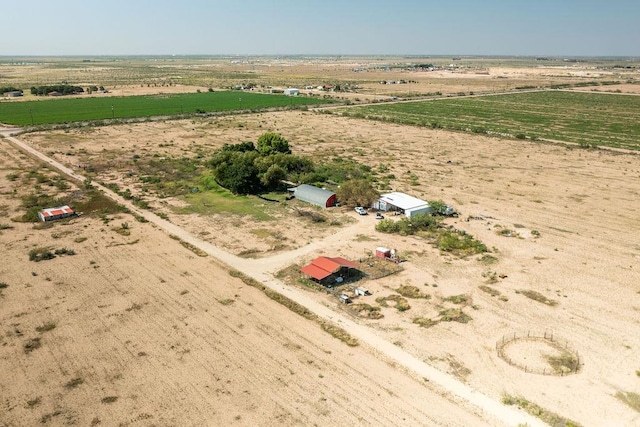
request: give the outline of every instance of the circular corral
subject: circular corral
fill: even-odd
[[[578,373],[581,367],[581,360],[578,352],[570,347],[567,340],[559,338],[546,330],[543,334],[533,334],[529,331],[525,334],[512,334],[504,336],[496,343],[496,349],[499,357],[511,365],[529,373],[561,376]]]

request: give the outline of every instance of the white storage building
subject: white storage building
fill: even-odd
[[[393,193],[383,194],[377,201],[373,203],[372,207],[381,211],[396,211],[401,213],[408,217],[421,213],[431,213],[432,210],[427,201],[422,200],[400,192],[391,192]]]

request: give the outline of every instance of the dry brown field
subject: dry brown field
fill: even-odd
[[[301,286],[294,276],[282,279],[340,317],[367,327],[376,335],[499,402],[505,395],[518,396],[583,425],[639,425],[640,412],[623,402],[623,396],[637,399],[640,392],[640,287],[638,225],[640,210],[640,165],[637,154],[584,149],[419,128],[325,115],[309,111],[270,113],[29,133],[19,137],[40,151],[79,172],[92,165],[94,182],[112,183],[135,194],[144,194],[132,158],[208,155],[223,144],[250,141],[269,130],[287,137],[295,153],[319,159],[342,155],[394,175],[391,188],[430,200],[442,199],[462,212],[446,222],[473,235],[491,248],[490,257],[459,258],[439,252],[420,237],[386,235],[375,231],[374,216],[360,217],[345,208],[328,211],[332,225],[315,225],[293,214],[297,203],[269,211],[274,219],[267,221],[219,213],[210,215],[182,214],[183,198],[144,193],[153,209],[187,232],[230,253],[246,257],[246,269],[272,274],[322,255],[362,259],[379,245],[396,248],[405,260],[398,274],[360,282],[374,294],[354,301],[380,307],[375,298],[396,294],[400,285],[415,286],[429,298],[407,298],[409,310],[381,307],[382,319],[369,319],[337,302],[333,296]],[[0,425],[17,425],[290,425],[501,425],[500,421],[431,384],[366,344],[351,348],[232,276],[211,257],[198,257],[152,224],[138,222],[129,214],[108,215],[109,223],[89,214],[47,229],[9,220],[21,214],[20,197],[34,188],[26,173],[38,165],[0,138],[0,210],[8,227],[0,231],[0,242],[5,259],[0,268],[0,281],[8,284],[0,293],[0,395]],[[545,68],[487,67],[489,74],[450,72],[417,77],[420,92],[502,90],[531,81],[566,81],[592,71],[558,67]],[[528,372],[499,358],[496,346],[505,336],[553,333],[581,362],[579,373],[562,376],[529,372],[552,369],[546,356],[560,351],[541,340],[520,340],[504,348],[505,355]],[[286,75],[301,82],[323,75],[349,76],[353,64],[270,64],[261,66]],[[29,249],[71,247],[77,254],[36,263],[28,260]],[[422,328],[414,319],[435,319],[444,309],[460,310],[471,318],[467,323],[445,322]],[[361,85],[376,97],[384,72],[377,72]],[[235,64],[224,72],[258,70],[257,64]],[[547,304],[527,297],[532,290],[547,298]],[[130,235],[116,231],[126,221]],[[24,347],[38,337],[39,348]],[[601,86],[598,90],[617,90],[617,86]],[[636,84],[620,87],[632,93]]]

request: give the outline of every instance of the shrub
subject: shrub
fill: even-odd
[[[78,386],[84,383],[84,382],[83,378],[79,377],[77,377],[72,379],[65,384],[65,388],[70,389],[76,388]]]
[[[429,318],[419,317],[412,319],[413,324],[417,324],[421,327],[423,327],[427,328],[435,325],[440,322],[436,321],[438,320],[433,320]]]
[[[465,294],[461,294],[459,295],[455,295],[448,297],[447,297],[442,300],[456,304],[464,304],[468,302],[469,300],[469,296]]]
[[[56,326],[56,323],[52,322],[49,322],[35,328],[37,332],[41,333],[53,330]]]
[[[518,292],[529,298],[549,306],[555,306],[559,303],[558,302],[554,300],[552,300],[548,298],[542,294],[536,291],[530,290],[521,290]]]
[[[408,298],[420,298],[429,299],[430,295],[421,292],[418,287],[410,285],[404,285],[395,290],[402,296]]]
[[[47,260],[55,258],[56,255],[49,250],[49,248],[34,248],[36,249],[32,249],[29,253],[29,259],[30,261],[39,262],[43,260]]]
[[[29,353],[36,349],[40,348],[41,346],[41,338],[37,337],[38,338],[33,338],[28,340],[23,346],[23,348],[25,353]]]
[[[473,319],[465,313],[459,308],[450,308],[452,309],[447,309],[440,311],[439,316],[440,314],[440,320],[445,322],[449,322],[453,321],[461,323],[467,323]]]

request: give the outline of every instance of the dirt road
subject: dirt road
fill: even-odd
[[[456,400],[461,399],[477,407],[489,420],[499,420],[507,425],[515,425],[526,424],[530,426],[541,426],[546,425],[536,418],[512,408],[508,407],[463,383],[451,375],[441,372],[376,334],[372,329],[359,324],[312,299],[296,288],[289,287],[273,277],[272,272],[300,257],[320,249],[325,245],[361,233],[361,222],[351,225],[322,241],[317,241],[293,251],[256,260],[240,258],[194,236],[177,226],[148,211],[141,210],[128,201],[101,185],[93,184],[112,199],[166,232],[172,234],[204,251],[225,265],[238,270],[298,303],[304,306],[317,315],[338,325],[376,352],[429,381],[438,388],[452,396]],[[0,133],[4,135],[7,140],[26,153],[74,180],[83,182],[85,177],[57,162],[12,135],[19,129],[0,129]]]

